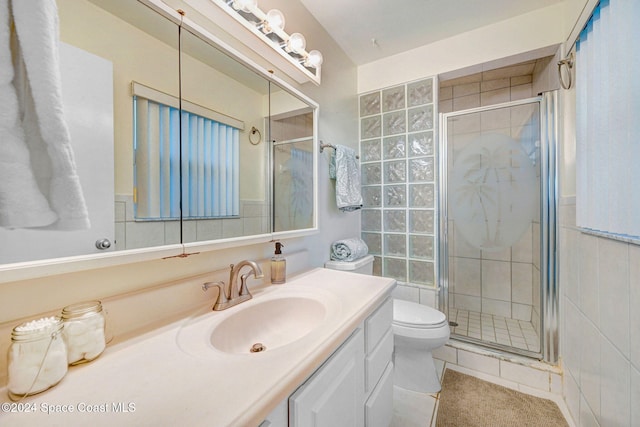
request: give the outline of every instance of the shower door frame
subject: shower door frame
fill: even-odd
[[[549,91],[537,97],[446,113],[439,113],[439,189],[438,200],[439,224],[438,261],[439,305],[449,319],[449,259],[447,189],[448,161],[447,120],[452,117],[482,112],[521,105],[537,103],[539,108],[540,140],[540,291],[540,353],[464,336],[452,334],[453,339],[481,345],[485,347],[538,359],[554,364],[558,363],[559,323],[558,260],[557,255],[558,241],[557,222],[558,200],[558,172],[557,168],[558,146],[558,91]]]

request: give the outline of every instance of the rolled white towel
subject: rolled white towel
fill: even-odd
[[[362,258],[368,254],[368,247],[364,241],[360,238],[349,238],[347,239],[338,240],[332,243],[331,259],[341,261],[353,261]]]

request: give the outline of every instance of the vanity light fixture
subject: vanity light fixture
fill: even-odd
[[[272,9],[265,13],[258,6],[258,0],[210,0],[239,22],[249,29],[300,71],[317,84],[320,84],[320,75],[323,58],[322,54],[316,50],[306,51],[306,40],[303,34],[296,32],[290,35],[284,31],[285,18],[282,12],[276,9]]]
[[[275,31],[279,31],[283,32],[285,24],[285,18],[282,12],[276,9],[272,9],[267,12],[265,19],[263,23],[263,32],[268,33]]]
[[[320,51],[316,50],[311,50],[308,54],[308,55],[305,59],[304,65],[308,67],[312,67],[315,68],[319,67],[322,63],[323,61],[323,57]]]
[[[300,33],[292,33],[289,37],[284,44],[284,49],[288,52],[292,52],[301,55],[305,53],[306,44],[306,40],[304,36]]]
[[[256,10],[257,6],[257,0],[231,0],[230,2],[232,6],[235,10],[240,10],[247,13],[252,13],[255,8]]]

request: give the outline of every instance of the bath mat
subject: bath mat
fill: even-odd
[[[436,427],[565,427],[569,427],[557,405],[551,400],[535,397],[498,385],[487,382],[471,376],[447,369],[444,374],[437,412]]]

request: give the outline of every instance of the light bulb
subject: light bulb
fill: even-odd
[[[306,41],[303,35],[299,33],[292,33],[288,41],[286,46],[288,51],[291,51],[298,54],[304,51],[306,45]]]
[[[313,50],[309,52],[304,65],[309,67],[318,68],[323,62],[323,57],[321,53],[317,50]]]
[[[267,12],[265,20],[265,24],[264,28],[267,33],[273,32],[275,30],[283,30],[285,25],[285,18],[282,12],[276,9],[272,9]]]
[[[233,1],[232,5],[234,9],[249,13],[253,11],[257,6],[257,0],[233,0]]]

